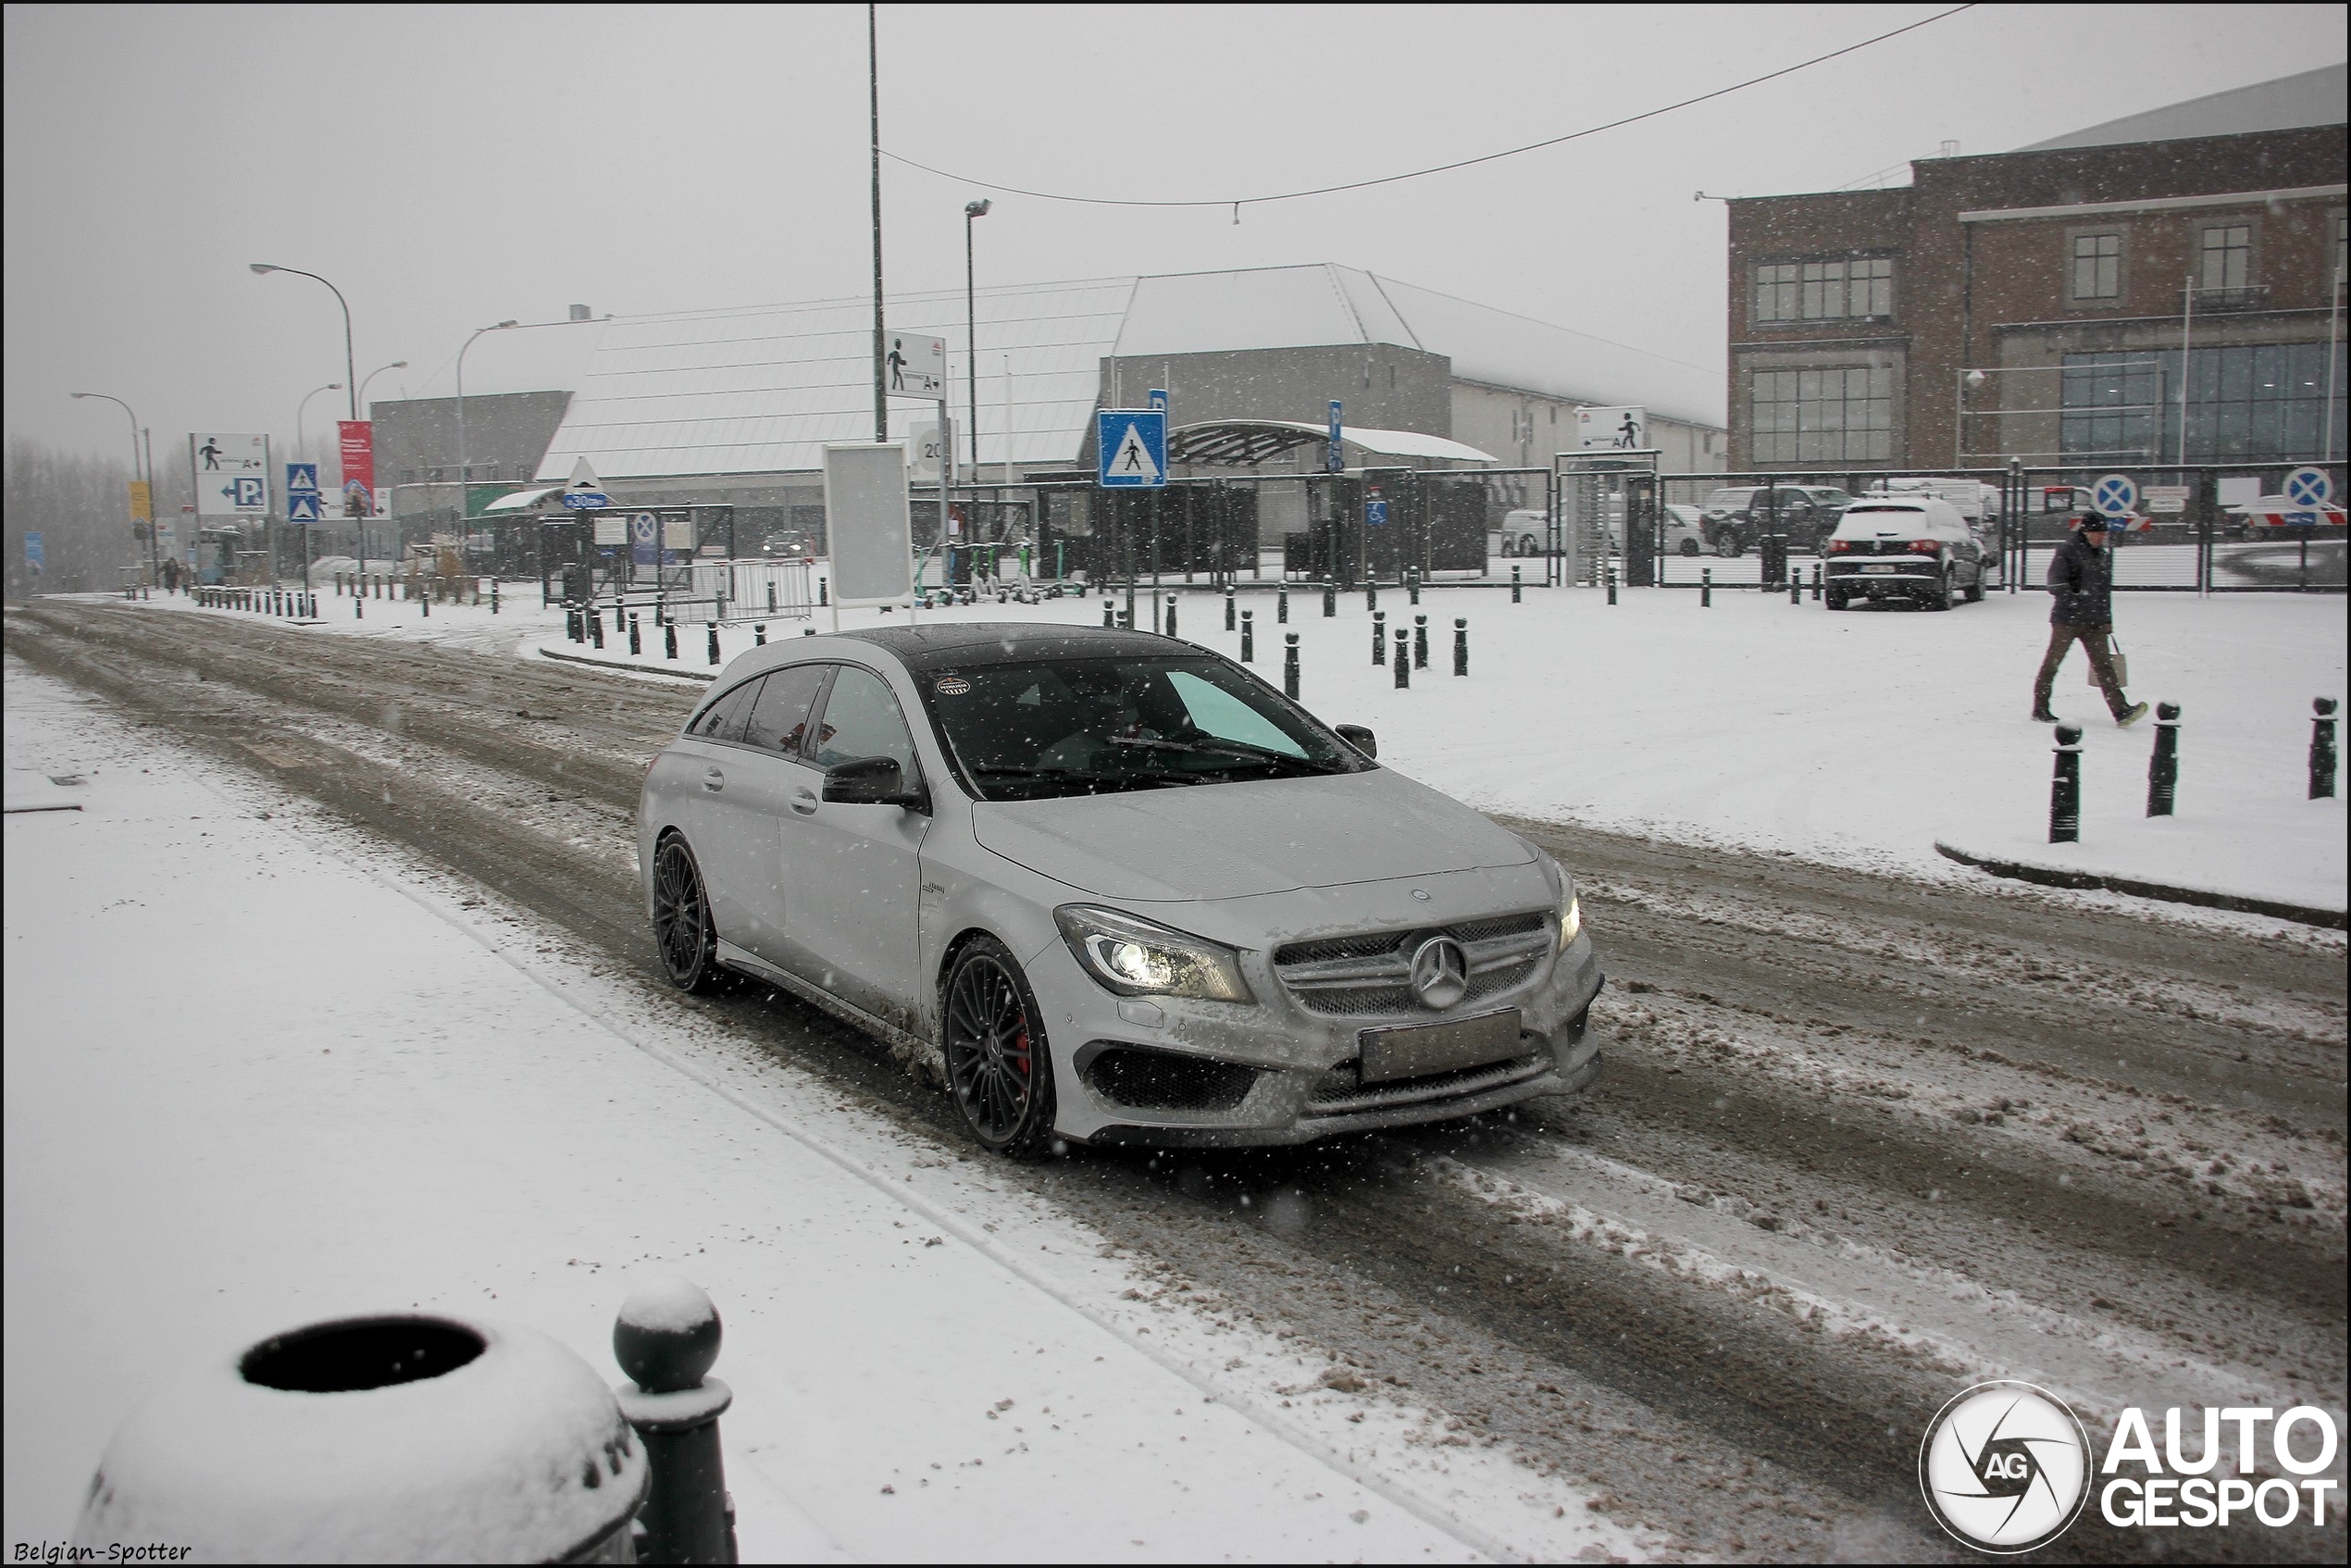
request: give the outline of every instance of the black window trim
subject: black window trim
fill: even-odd
[[[808,750],[808,739],[815,734],[831,691],[834,675],[844,661],[835,657],[790,661],[765,668],[735,682],[710,697],[690,718],[681,737],[706,744],[733,746],[766,756],[777,756],[815,766],[813,754]],[[698,732],[697,728],[714,709],[738,692],[774,675],[812,666],[820,666],[825,674],[811,702],[810,721],[800,747],[790,751],[772,752],[744,740],[726,740]]]

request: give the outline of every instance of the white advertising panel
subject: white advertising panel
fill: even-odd
[[[629,543],[628,514],[606,510],[592,513],[594,523],[594,543],[599,546],[618,546]]]
[[[907,489],[907,450],[904,442],[827,444],[824,449],[826,521],[832,569],[831,596],[834,604],[853,605],[911,604],[913,590],[911,520]]]
[[[269,454],[267,434],[192,433],[188,442],[197,512],[200,516],[265,516],[270,512]]]

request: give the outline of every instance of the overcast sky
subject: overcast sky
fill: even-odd
[[[118,410],[66,395],[85,389],[128,398],[166,454],[192,429],[270,432],[290,447],[303,394],[345,375],[334,298],[306,279],[250,274],[245,263],[268,260],[332,278],[352,304],[360,376],[394,359],[370,397],[448,395],[457,349],[476,326],[562,318],[574,302],[622,315],[861,294],[870,288],[865,6],[8,6],[6,12],[6,420],[8,432],[111,454],[128,438]],[[982,283],[1328,261],[1355,266],[1720,370],[1724,355],[1723,208],[1691,193],[1749,195],[1855,186],[1950,139],[1970,154],[2009,150],[2085,124],[2342,60],[2344,6],[1982,6],[1857,55],[1645,124],[1472,169],[1361,193],[1254,207],[1137,210],[1032,200],[884,163],[886,262],[892,290],[961,286],[964,202],[995,196],[977,231]],[[1225,200],[1402,171],[1607,122],[1830,51],[1943,10],[1944,6],[884,6],[879,10],[884,147],[965,177],[1071,194]],[[485,337],[466,360],[469,392],[576,387],[596,328]],[[311,442],[320,447],[343,394],[309,403]]]

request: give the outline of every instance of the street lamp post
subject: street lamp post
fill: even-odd
[[[465,356],[477,339],[488,332],[504,330],[528,330],[562,325],[581,324],[612,320],[611,312],[600,317],[593,317],[587,305],[573,305],[566,320],[526,324],[511,318],[474,331],[460,349],[456,364],[456,417],[458,440],[458,532],[462,549],[466,543],[466,521],[468,509],[466,485],[469,458],[464,404],[463,367]]]
[[[977,368],[976,341],[976,304],[974,233],[974,220],[988,215],[992,205],[990,199],[978,199],[966,204],[964,210],[966,220],[967,369],[969,380],[969,410],[972,469],[976,480],[979,471],[977,408]]]
[[[307,392],[298,405],[296,454],[298,461],[310,461],[306,442],[306,407],[309,401],[322,392],[343,389],[345,383],[327,383]]]
[[[371,495],[355,521],[355,527],[358,576],[364,578],[366,562],[365,525],[372,501]],[[354,407],[366,406],[367,389],[375,377],[386,370],[407,367],[408,361],[396,361],[379,367],[360,382],[357,394],[353,400]]]
[[[250,270],[259,276],[274,272],[285,272],[319,281],[334,294],[342,311],[345,328],[346,350],[346,380],[341,386],[351,389],[350,417],[355,420],[357,417],[357,395],[358,388],[354,353],[351,316],[346,300],[330,281],[316,274],[271,264],[249,264]]]
[[[75,392],[69,394],[74,399],[95,398],[115,403],[124,409],[131,425],[133,461],[132,473],[135,479],[143,475],[149,492],[149,516],[147,520],[149,568],[151,579],[158,579],[154,514],[154,486],[150,464],[143,471],[141,457],[142,428],[133,410],[126,401],[109,394]]]

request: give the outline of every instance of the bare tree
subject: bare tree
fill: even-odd
[[[130,516],[128,483],[133,475],[124,461],[64,452],[28,438],[11,437],[7,442],[4,523],[6,594],[13,599],[42,591],[86,591],[118,587],[124,569],[141,567],[146,559],[146,545],[135,537]],[[24,550],[28,532],[41,535],[45,563],[37,578],[30,571]]]

